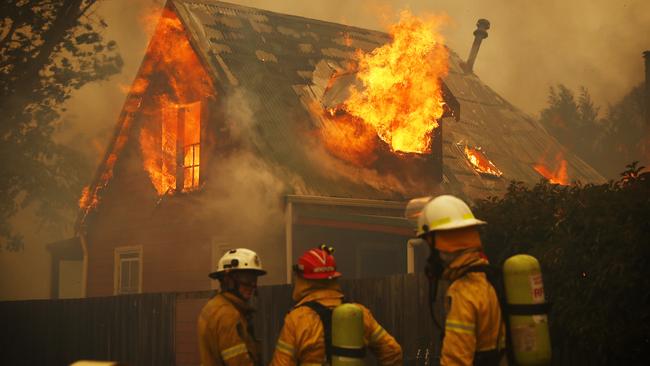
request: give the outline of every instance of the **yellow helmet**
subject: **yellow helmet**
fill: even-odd
[[[475,218],[468,205],[460,199],[451,195],[442,195],[433,199],[426,204],[418,218],[417,236],[419,237],[429,232],[456,229],[486,224],[486,222]]]

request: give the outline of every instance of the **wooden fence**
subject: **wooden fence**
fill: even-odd
[[[86,359],[119,361],[129,365],[179,365],[186,366],[199,364],[197,344],[196,321],[200,309],[212,295],[212,291],[189,293],[144,294],[68,300],[43,300],[0,302],[0,323],[3,327],[0,342],[0,365],[68,365],[75,360]],[[403,348],[406,364],[415,365],[418,353],[422,358],[432,336],[432,326],[428,306],[427,281],[422,275],[399,275],[378,279],[344,280],[342,286],[348,300],[365,304],[388,332],[394,335]],[[290,285],[260,287],[256,306],[258,310],[255,320],[256,335],[263,340],[264,363],[269,363],[284,317],[292,305]],[[554,341],[553,365],[573,365],[589,359],[589,364],[603,364],[603,360],[591,360],[588,353],[576,352],[567,341],[556,337]],[[421,359],[417,365],[426,365]]]
[[[2,324],[2,339],[0,343],[0,365],[67,365],[79,359],[120,360],[132,365],[174,365],[174,346],[173,348],[175,294],[140,294],[109,297],[63,300],[45,300],[0,302],[0,324]]]

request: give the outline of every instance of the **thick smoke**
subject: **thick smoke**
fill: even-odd
[[[240,90],[226,96],[224,120],[229,134],[230,144],[236,147],[215,159],[209,168],[209,177],[200,200],[201,210],[204,217],[214,222],[216,230],[215,236],[221,241],[232,247],[245,247],[258,251],[265,266],[269,272],[268,276],[261,278],[260,283],[279,282],[284,280],[284,256],[278,253],[283,253],[284,233],[284,203],[282,199],[286,189],[284,182],[277,175],[277,169],[252,151],[252,141],[255,137],[255,107],[260,101]]]

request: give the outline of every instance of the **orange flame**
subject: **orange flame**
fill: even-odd
[[[157,193],[161,195],[177,189],[188,190],[198,187],[199,181],[201,106],[201,100],[214,94],[214,89],[209,76],[206,72],[188,40],[181,22],[172,11],[165,8],[146,55],[147,63],[144,67],[144,76],[139,77],[133,84],[132,89],[146,89],[148,85],[147,77],[153,80],[164,80],[161,87],[153,91],[156,95],[143,105],[142,114],[145,120],[140,135],[140,143],[144,166]]]
[[[336,110],[329,110],[322,114],[322,126],[320,130],[323,141],[325,147],[332,155],[360,166],[369,166],[378,158],[374,153],[378,141],[376,132],[372,129],[360,119],[346,114],[342,114]],[[316,103],[310,107],[316,115],[323,112],[319,112],[320,105]]]
[[[90,190],[89,186],[85,186],[82,190],[82,192],[81,197],[80,197],[78,202],[79,206],[81,209],[85,209],[91,205],[90,198],[91,198],[90,194]]]
[[[488,159],[486,155],[482,152],[480,148],[472,148],[465,145],[464,150],[466,156],[477,172],[484,174],[492,175],[498,177],[502,176],[503,174],[494,164],[493,162]]]
[[[550,168],[546,163],[544,158],[537,164],[534,165],[534,169],[540,174],[550,181],[550,183],[554,184],[565,185],[569,185],[569,179],[567,173],[567,163],[560,151],[555,157],[554,165],[555,169]]]
[[[392,42],[376,49],[368,54],[357,53],[359,63],[357,76],[364,86],[363,91],[351,86],[350,96],[344,103],[343,109],[352,116],[361,120],[373,129],[381,139],[387,143],[393,152],[403,152],[426,153],[430,152],[431,133],[437,126],[436,120],[442,116],[444,103],[442,96],[441,79],[448,74],[448,51],[443,44],[443,39],[437,30],[443,22],[443,17],[434,17],[424,20],[416,17],[407,11],[402,11],[399,23],[390,27]]]

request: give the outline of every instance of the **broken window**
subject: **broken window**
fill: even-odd
[[[201,103],[197,102],[185,104],[168,103],[163,103],[162,144],[162,172],[161,177],[164,192],[171,190],[178,190],[187,191],[198,188],[200,175],[200,131]]]
[[[495,165],[492,161],[490,161],[484,152],[481,147],[472,147],[465,145],[463,150],[466,157],[474,169],[476,171],[481,174],[489,176],[497,177],[501,177],[503,174]]]

